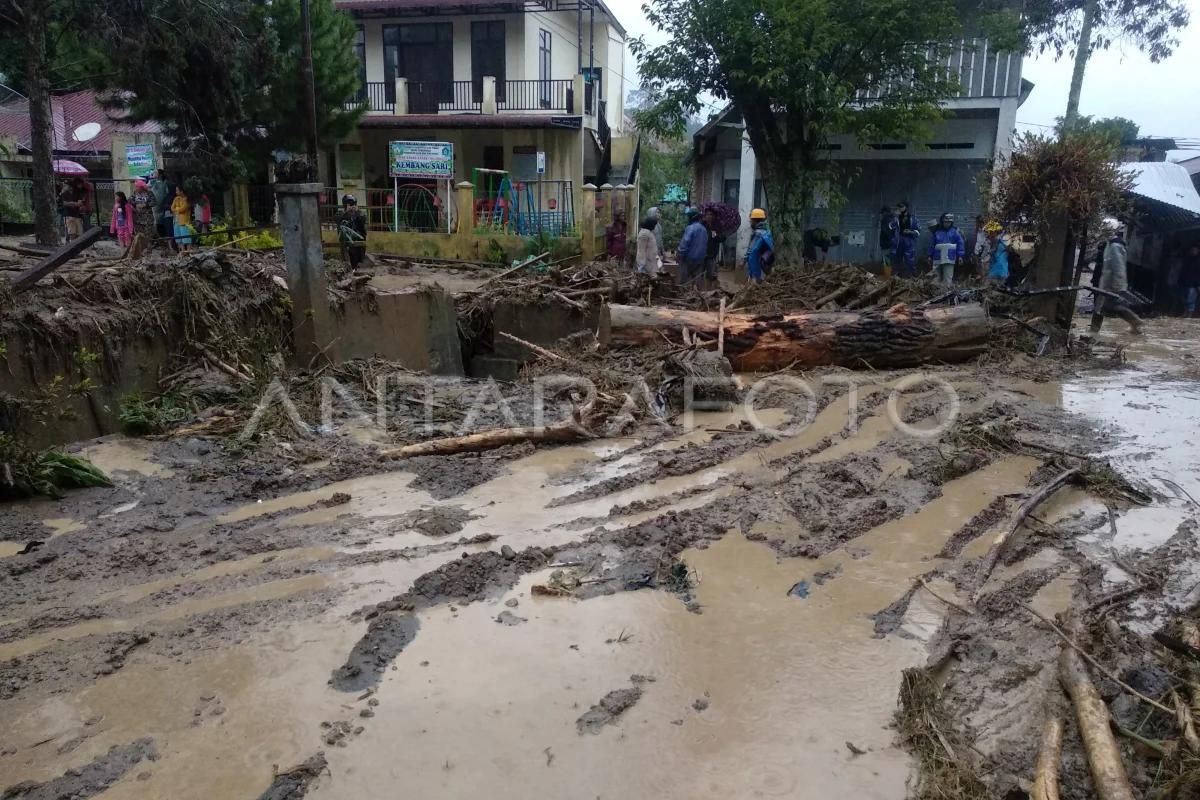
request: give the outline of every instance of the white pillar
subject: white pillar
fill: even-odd
[[[1004,98],[999,107],[994,158],[999,162],[1007,159],[1011,155],[1013,139],[1015,134],[1016,118],[1020,100],[1015,98]]]
[[[751,235],[749,214],[754,207],[754,197],[755,177],[757,173],[756,156],[751,146],[748,134],[743,131],[741,139],[741,153],[739,177],[739,199],[738,208],[741,221],[737,237],[737,254],[739,258],[743,257],[748,247]]]
[[[496,85],[496,78],[493,76],[483,76],[482,81],[482,96],[481,113],[487,115],[494,115],[498,113]]]
[[[394,82],[395,100],[393,113],[398,116],[408,115],[408,102],[409,98],[407,82],[407,78],[403,77],[397,77]]]

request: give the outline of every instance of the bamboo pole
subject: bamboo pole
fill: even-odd
[[[1030,800],[1060,800],[1059,783],[1059,776],[1062,748],[1064,723],[1060,714],[1055,710],[1046,720],[1042,730],[1041,743],[1035,769],[1035,777],[1030,794]]]
[[[1064,646],[1059,659],[1059,678],[1074,704],[1079,729],[1087,757],[1096,795],[1101,800],[1134,800],[1134,795],[1115,740],[1109,726],[1110,716],[1107,708],[1087,673],[1085,665],[1073,647]]]

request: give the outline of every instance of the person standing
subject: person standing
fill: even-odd
[[[1127,249],[1123,228],[1118,228],[1117,232],[1105,247],[1103,261],[1103,270],[1098,288],[1118,294],[1128,291],[1127,262]],[[1143,322],[1128,306],[1123,299],[1101,295],[1096,298],[1094,311],[1091,320],[1091,333],[1098,333],[1102,326],[1105,312],[1108,311],[1120,317],[1128,323],[1135,334],[1141,333]]]
[[[773,240],[767,223],[765,210],[756,208],[751,211],[750,218],[752,234],[746,253],[745,262],[748,276],[750,280],[756,283],[762,283],[773,267],[775,258]]]
[[[884,279],[891,278],[892,267],[898,245],[898,223],[893,208],[885,205],[880,209],[879,236],[879,243],[880,253],[883,261]]]
[[[627,224],[625,218],[625,213],[623,209],[613,209],[613,221],[605,228],[605,251],[609,259],[624,263],[627,250]]]
[[[181,252],[191,251],[192,247],[192,237],[193,231],[191,226],[192,214],[192,206],[182,186],[177,186],[175,196],[169,209],[173,220],[173,234],[175,242]]]
[[[977,215],[975,219],[975,225],[974,242],[972,252],[973,264],[977,275],[985,274],[990,261],[990,245],[983,216]]]
[[[65,237],[68,242],[83,234],[82,215],[82,200],[80,187],[81,181],[77,178],[66,184],[60,193],[59,198],[61,204],[65,231]]]
[[[132,218],[135,228],[136,235],[144,239],[143,246],[148,246],[155,238],[157,227],[157,202],[155,197],[144,180],[139,179],[135,182],[133,194],[129,202],[132,207]]]
[[[655,231],[658,226],[658,220],[647,215],[640,227],[636,241],[636,253],[635,257],[636,267],[638,272],[654,276],[658,274],[660,260],[658,246]]]
[[[647,213],[647,219],[652,219],[655,223],[654,230],[658,253],[660,260],[665,257],[666,253],[663,238],[663,229],[660,209],[657,207],[651,207]]]
[[[705,284],[706,288],[713,289],[718,287],[718,264],[721,247],[727,238],[719,231],[716,211],[711,208],[703,213],[703,223],[708,233],[704,272]]]
[[[703,275],[708,246],[708,231],[701,220],[700,212],[694,207],[688,207],[685,212],[687,224],[676,253],[678,261],[679,279],[681,285],[698,281]]]
[[[212,211],[210,202],[207,194],[201,194],[197,200],[193,208],[193,226],[198,234],[208,234],[211,230]]]
[[[1009,277],[1009,269],[1008,246],[1003,234],[1002,226],[997,221],[989,221],[985,227],[988,243],[989,260],[987,266],[986,278],[989,284],[1004,285]]]
[[[1194,244],[1188,248],[1183,257],[1179,278],[1179,286],[1183,295],[1185,314],[1189,317],[1195,317],[1200,296],[1200,245]]]
[[[920,225],[907,200],[897,203],[895,210],[897,229],[897,243],[893,256],[893,264],[895,269],[901,277],[910,278],[915,277],[917,243],[920,236]]]
[[[174,235],[169,219],[169,213],[170,205],[173,199],[174,192],[170,191],[170,186],[164,169],[158,169],[149,184],[149,188],[155,198],[156,224],[158,235],[166,239]]]
[[[84,178],[79,177],[75,179],[76,187],[80,200],[80,214],[83,230],[86,231],[92,227],[93,217],[96,211],[94,201],[94,188],[93,184]]]
[[[956,267],[962,264],[965,256],[965,241],[955,225],[955,217],[948,212],[941,215],[938,227],[934,230],[930,250],[930,259],[933,266],[935,279],[940,283],[948,286],[953,284]]]
[[[129,202],[125,193],[118,191],[115,196],[110,223],[110,233],[115,235],[122,246],[127,249],[132,245],[135,229],[135,214],[133,205]]]
[[[347,193],[343,198],[343,207],[337,219],[339,241],[342,246],[344,256],[350,264],[351,269],[356,269],[363,260],[366,252],[367,222],[365,214],[358,208],[356,196]]]

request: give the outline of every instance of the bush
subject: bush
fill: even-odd
[[[123,431],[127,434],[135,436],[142,436],[161,433],[187,418],[189,412],[168,394],[152,400],[145,400],[140,393],[128,395],[122,399],[119,416]]]
[[[8,434],[0,434],[0,499],[11,499],[42,495],[54,498],[62,497],[62,489],[112,486],[111,480],[88,460],[51,449],[36,451],[28,448]]]

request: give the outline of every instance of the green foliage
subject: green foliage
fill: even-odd
[[[1126,206],[1123,196],[1131,187],[1133,179],[1114,162],[1116,145],[1104,133],[1069,133],[1060,139],[1034,134],[1026,134],[1018,138],[1011,157],[997,168],[994,178],[986,176],[979,180],[982,186],[996,186],[990,200],[993,213],[1011,229],[1033,233],[1045,231],[1045,226],[1066,214],[1074,225],[1090,225],[1094,230],[1104,215],[1120,215]]]
[[[484,259],[490,263],[502,264],[507,263],[507,254],[504,247],[494,238],[490,238],[484,252]]]
[[[670,36],[665,44],[653,47],[640,38],[633,45],[644,81],[659,99],[651,108],[636,115],[638,127],[658,134],[678,134],[706,96],[731,102],[744,121],[750,141],[762,165],[777,243],[785,242],[798,253],[801,229],[817,190],[837,186],[837,170],[826,149],[832,135],[851,132],[864,140],[921,138],[929,123],[940,117],[939,101],[957,91],[958,85],[948,79],[943,66],[951,44],[961,32],[953,0],[850,0],[834,3],[823,0],[649,0],[645,10],[650,22]],[[865,105],[859,102],[860,92],[882,92],[882,99]]]
[[[226,232],[229,226],[223,223],[213,223],[210,228],[210,234],[203,237],[202,241],[203,247],[214,247],[228,244],[233,241],[238,242],[229,246],[236,249],[277,249],[282,247],[282,240],[276,233],[274,229],[265,229],[252,234],[245,231],[230,233]]]
[[[129,435],[142,436],[161,433],[185,420],[189,414],[188,410],[179,404],[175,398],[167,394],[151,399],[145,399],[139,392],[122,398],[119,414],[119,418],[124,432]]]
[[[551,253],[555,252],[558,240],[558,237],[552,235],[545,231],[540,231],[535,235],[527,238],[527,252],[529,256],[539,256],[545,253]]]
[[[31,203],[28,194],[29,190],[26,184],[13,181],[0,183],[0,219],[7,223],[32,223],[33,219]]]
[[[640,202],[639,207],[643,212],[654,206],[661,206],[668,184],[691,185],[691,171],[687,161],[689,146],[686,140],[679,138],[659,141],[655,136],[643,140],[640,158]]]
[[[1110,143],[1113,147],[1128,146],[1138,139],[1140,128],[1138,124],[1124,117],[1095,118],[1091,116],[1079,116],[1071,127],[1071,132],[1093,134],[1101,137]],[[1062,135],[1064,131],[1064,118],[1060,117],[1056,119],[1058,135]]]
[[[88,460],[50,449],[38,451],[30,449],[8,434],[0,433],[0,500],[6,500],[41,495],[56,498],[61,497],[63,489],[112,486],[111,480]]]

